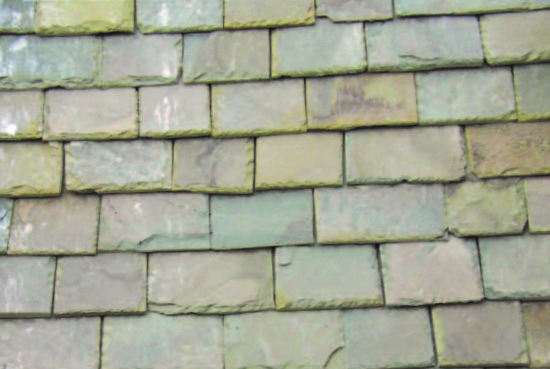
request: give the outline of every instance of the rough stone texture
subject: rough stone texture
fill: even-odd
[[[168,141],[140,141],[80,142],[72,142],[65,145],[65,182],[68,190],[81,192],[94,191],[102,193],[115,192],[130,192],[166,189],[171,187],[172,157],[172,143]]]
[[[339,312],[321,311],[317,312],[296,312],[290,313],[270,312],[235,315],[226,316],[224,320],[225,368],[230,369],[249,368],[296,369],[300,368],[319,369],[327,368],[340,369],[345,369],[342,351],[344,345],[342,324]]]
[[[103,139],[134,138],[138,136],[137,109],[137,93],[132,89],[86,90],[63,90],[51,90],[46,93],[44,112],[44,140],[67,140],[90,139],[99,140]]]
[[[490,15],[481,17],[480,22],[486,61],[491,65],[508,64],[526,63],[550,60],[550,22],[547,21],[550,16],[550,10],[548,11],[542,11],[523,13],[514,13]]]
[[[16,91],[12,92],[0,92],[0,140],[15,140],[40,138],[42,135],[42,123],[43,119],[42,115],[43,107],[43,93],[39,91]]]
[[[59,258],[56,276],[54,311],[56,315],[72,315],[93,314],[98,315],[144,312],[146,308],[146,284],[147,262],[145,255],[133,254],[100,254],[92,257],[67,257]]]
[[[550,64],[516,66],[514,69],[518,115],[519,121],[550,119],[550,107],[548,104],[548,96],[550,96]]]
[[[336,308],[350,308],[382,305],[384,301],[382,293],[376,249],[371,246],[354,246],[314,247],[291,247],[277,248],[275,256],[276,280],[276,303],[278,309],[302,310]]]
[[[484,284],[485,288],[485,295],[490,299],[550,299],[550,270],[547,265],[550,257],[550,235],[526,235],[515,237],[483,238],[479,239]]]
[[[185,83],[202,82],[244,81],[248,80],[269,79],[270,40],[268,30],[251,30],[249,31],[220,31],[209,33],[186,35],[184,45],[184,66],[183,78]]]
[[[516,112],[512,74],[510,68],[496,68],[491,69],[440,71],[430,72],[417,74],[418,102],[419,117],[421,124],[462,123],[475,123],[516,120]]]
[[[60,194],[61,190],[63,151],[63,146],[57,143],[21,142],[13,143],[0,143],[0,173],[5,174],[0,176],[0,196],[11,196],[15,197],[34,196],[50,196]]]
[[[224,0],[224,28],[246,28],[269,27],[274,27],[298,25],[307,25],[315,23],[315,0]]]
[[[362,74],[360,75],[318,78],[308,79],[306,83],[308,118],[308,129],[346,129],[363,126],[409,124],[417,122],[416,92],[414,74]]]
[[[212,102],[213,136],[251,136],[280,133],[302,132],[306,130],[306,119],[304,95],[304,83],[299,80],[286,80],[282,81],[272,81],[268,83],[256,82],[240,84],[227,84],[212,87]]]
[[[422,308],[406,309],[385,309],[350,310],[343,314],[345,329],[346,344],[345,348],[349,369],[390,368],[413,367],[426,367],[434,365],[435,361],[432,343],[430,323],[428,311]]]
[[[140,136],[156,138],[210,135],[211,130],[210,105],[210,97],[208,85],[172,85],[170,86],[149,87],[139,88],[139,102]],[[146,0],[152,4],[157,3]]]
[[[504,176],[517,176],[539,174],[550,174],[550,121],[541,123],[499,124],[471,127],[466,127],[466,135],[470,165],[477,176],[481,178],[486,178]]]
[[[18,0],[3,0],[2,4],[0,7],[0,33],[30,33],[34,32],[35,26],[35,0],[24,1]]]
[[[272,309],[274,305],[273,298],[273,278],[271,250],[256,250],[250,251],[218,252],[214,251],[208,252],[152,254],[149,260],[149,291],[148,296],[149,310],[169,314],[194,313],[231,313]]]
[[[19,199],[15,203],[9,246],[9,254],[47,254],[51,255],[68,254],[96,254],[97,230],[99,214],[99,197],[94,195],[77,195],[66,192],[61,197],[49,199]]]
[[[38,0],[36,8],[36,30],[37,34],[46,35],[70,35],[104,33],[115,32],[134,32],[134,0],[111,0],[107,1],[97,0]]]
[[[525,189],[527,200],[529,224],[529,230],[531,233],[544,232],[550,232],[550,212],[547,210],[550,209],[550,177],[544,177],[542,178],[527,178],[525,181]]]
[[[13,211],[13,200],[0,198],[0,254],[5,253],[8,243]]]
[[[257,139],[256,148],[255,189],[261,189],[330,186],[342,185],[343,181],[342,163],[343,147],[343,137],[341,133],[309,133],[300,135],[289,135],[262,137]]]
[[[550,367],[550,303],[528,303],[523,305],[523,311],[526,333],[527,342],[529,351],[530,363],[530,367]]]
[[[316,225],[318,241],[324,244],[341,243],[416,240],[423,240],[434,239],[442,236],[446,227],[443,200],[443,189],[441,185],[419,185],[402,184],[393,186],[378,186],[378,185],[315,190],[315,205]]]
[[[470,0],[466,1],[448,0],[417,0],[413,1],[407,0],[395,0],[396,13],[400,16],[430,15],[451,14],[478,14],[498,12],[505,12],[519,10],[525,10],[529,9],[529,0]]]
[[[401,129],[372,129],[357,131],[346,132],[346,179],[348,184],[369,183],[396,183],[404,181],[413,182],[444,182],[460,180],[465,174],[466,160],[464,150],[464,145],[460,126],[440,127]]]
[[[317,16],[325,16],[334,22],[370,21],[375,20],[382,20],[391,19],[393,15],[392,4],[391,0],[321,0],[317,0],[316,3],[317,6],[316,11]]]
[[[181,33],[181,32],[204,31],[212,30],[222,28],[223,24],[223,0],[218,0],[136,0],[137,16],[137,25],[141,32],[146,33],[173,32]]]
[[[427,18],[399,19],[388,22],[369,23],[365,26],[369,71],[394,71],[423,70],[436,68],[467,67],[481,66],[483,62],[483,54],[477,19],[473,17],[449,17]],[[460,47],[455,46],[460,43]]]
[[[184,368],[189,369],[218,369],[223,367],[222,351],[223,339],[223,329],[221,317],[199,317],[190,315],[171,317],[151,313],[140,317],[106,317],[104,321],[102,355],[102,369],[118,369],[122,368],[143,369],[151,368],[162,369]]]
[[[313,244],[313,200],[311,190],[298,190],[294,191],[270,191],[247,196],[211,196],[211,213],[212,247],[216,249],[229,249],[271,246]]]
[[[346,24],[338,24],[322,18],[318,18],[314,26],[277,29],[272,32],[272,58],[271,69],[272,77],[291,76],[316,76],[365,71],[367,64],[362,23]]]
[[[380,254],[384,284],[386,304],[391,305],[417,305],[476,301],[484,298],[476,243],[472,240],[467,240],[451,237],[448,241],[401,244],[388,244],[380,246]]]
[[[244,194],[253,192],[254,168],[254,139],[217,139],[205,138],[203,139],[188,139],[175,141],[174,148],[174,162],[173,189],[215,193],[239,193]]]
[[[206,249],[210,247],[208,198],[204,195],[194,194],[156,193],[134,195],[130,194],[103,196],[99,233],[98,248],[103,251],[144,251],[142,252]]]
[[[521,309],[519,302],[483,302],[476,304],[436,306],[432,309],[432,317],[435,336],[435,341],[439,364],[443,366],[474,366],[515,365],[528,363],[527,350],[524,337]]]
[[[143,35],[136,33],[131,35],[118,35],[105,37],[103,41],[103,52],[101,76],[102,86],[136,86],[170,84],[176,82],[181,74],[182,35]]]
[[[0,284],[3,290],[0,296],[0,317],[12,317],[17,316],[34,317],[47,316],[51,315],[52,300],[56,262],[54,258],[46,257],[2,257],[0,260]]]

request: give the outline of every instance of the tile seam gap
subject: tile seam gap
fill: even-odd
[[[225,317],[227,317],[223,314],[220,315],[221,323],[221,331],[222,329],[221,336],[221,351],[222,369],[226,369],[226,362],[225,357],[226,359],[225,340]]]
[[[533,362],[532,361],[531,355],[531,351],[529,348],[529,340],[527,336],[528,333],[527,330],[525,318],[524,307],[526,303],[529,303],[529,301],[520,301],[522,300],[518,301],[520,304],[520,311],[521,317],[522,331],[523,335],[522,336],[522,340],[525,345],[525,350],[527,355],[528,361],[527,367],[528,366]]]
[[[342,187],[348,186],[347,185],[347,170],[346,165],[347,167],[346,156],[346,149],[347,133],[343,131],[341,132],[342,152],[341,162],[342,168]]]
[[[315,189],[311,187],[310,192],[311,190],[312,206],[312,210],[311,208],[312,214],[312,222],[313,242],[313,246],[319,246],[318,240],[316,222],[317,224],[316,218],[316,214]]]
[[[439,368],[438,352],[436,342],[435,336],[435,332],[433,320],[433,306],[429,306],[428,305],[427,310],[429,316],[430,336],[432,344],[434,361],[433,362],[433,367],[435,368]]]
[[[51,319],[55,319],[54,311],[55,305],[55,299],[57,280],[57,272],[58,268],[59,258],[58,256],[54,256],[55,265],[53,277],[52,298],[51,297],[50,312],[50,317]]]
[[[483,269],[481,249],[479,241],[479,237],[475,237],[474,240],[476,246],[478,263],[479,267],[480,276],[480,280],[483,296],[481,302],[487,299],[486,295],[485,286],[485,282],[484,278]]]
[[[273,298],[274,310],[276,311],[278,310],[276,300],[276,288],[277,284],[276,279],[276,252],[277,248],[273,247],[272,249],[271,247],[272,276],[273,282],[272,280],[273,288],[272,292]]]
[[[170,178],[169,176],[170,180],[169,191],[174,193],[175,189],[175,149],[176,139],[170,139],[171,147],[171,153]]]
[[[209,250],[213,250],[212,233],[213,235],[212,228],[212,194],[207,194],[208,200],[208,217],[209,237]]]
[[[145,314],[149,311],[148,306],[149,308],[149,272],[150,270],[149,265],[150,259],[150,255],[149,253],[145,253],[146,260],[145,261],[145,281],[144,285],[145,289]]]
[[[8,200],[11,200],[11,213],[9,214],[9,218],[10,218],[8,222],[9,226],[7,234],[6,245],[5,253],[0,255],[3,256],[8,256],[9,254],[9,250],[11,242],[10,242],[13,230],[13,222],[15,215],[14,216],[15,212],[16,202],[20,199],[12,199],[8,198]]]
[[[376,244],[378,245],[373,245],[375,250],[378,264],[378,275],[380,279],[380,283],[382,299],[382,303],[381,306],[385,308],[387,308],[386,303],[386,295],[385,291],[386,291],[384,279],[384,274],[382,268],[381,252],[382,244]]]
[[[257,146],[258,137],[253,137],[253,143],[252,141],[253,147],[253,160],[252,167],[253,165],[252,172],[252,194],[254,194],[256,187],[257,166],[257,162],[258,154],[257,156],[258,144]]]
[[[99,352],[98,365],[98,369],[102,369],[103,367],[103,345],[104,327],[104,323],[105,317],[100,315],[99,339]]]
[[[95,237],[95,244],[94,246],[95,250],[95,254],[96,256],[99,252],[99,246],[100,226],[101,221],[102,211],[103,200],[105,195],[98,195],[99,199],[99,203],[97,215],[97,219]]]

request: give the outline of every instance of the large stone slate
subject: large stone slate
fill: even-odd
[[[13,210],[13,200],[9,199],[0,198],[0,254],[5,253],[8,243],[11,225]]]
[[[550,367],[550,303],[528,303],[523,305],[523,311],[530,362],[530,367]]]
[[[152,254],[149,259],[148,309],[166,314],[197,313],[237,313],[270,309],[274,308],[273,295],[273,276],[271,250],[256,250],[251,251],[217,252],[191,252],[172,254]]]
[[[208,198],[204,195],[195,194],[155,193],[156,194],[117,195],[103,196],[99,233],[98,248],[103,251],[141,251],[145,252],[183,250],[206,249],[210,248]]]
[[[315,26],[275,29],[272,33],[272,58],[271,69],[272,77],[291,76],[316,76],[360,72],[366,69],[367,63],[363,28],[361,23],[347,24],[337,24],[322,18],[317,18]]]
[[[0,92],[0,140],[9,140],[32,139],[41,138],[42,134],[43,93],[39,91],[15,91],[13,92]]]
[[[315,0],[224,0],[224,28],[249,28],[290,26],[311,24],[315,23]]]
[[[370,21],[375,20],[384,20],[393,18],[392,0],[316,0],[316,14],[319,16],[325,16],[334,22]]]
[[[466,1],[448,0],[417,0],[413,1],[407,0],[395,0],[396,13],[400,16],[435,15],[446,14],[452,15],[459,14],[478,14],[498,12],[505,12],[519,10],[525,10],[529,9],[529,0],[470,0]]]
[[[550,209],[550,177],[542,177],[540,178],[527,178],[525,181],[525,188],[527,200],[529,224],[529,230],[531,233],[542,232],[550,232],[550,212],[547,210]]]
[[[35,29],[35,4],[36,0],[3,0],[0,10],[0,32],[5,33],[33,33]]]
[[[550,107],[548,104],[548,96],[550,96],[550,64],[533,65],[519,66],[514,67],[514,73],[516,89],[518,115],[519,121],[537,120],[550,119]]]

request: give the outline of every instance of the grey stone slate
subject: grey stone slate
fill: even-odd
[[[43,108],[43,93],[40,91],[12,91],[10,92],[0,92],[0,140],[14,140],[40,138],[42,136]]]
[[[35,8],[36,0],[3,0],[3,1],[0,7],[0,32],[5,33],[30,33],[34,32],[35,26]]]
[[[316,0],[316,16],[325,16],[334,22],[370,21],[391,19],[393,15],[392,0]]]
[[[547,102],[550,95],[550,64],[540,64],[536,65],[532,65],[518,66],[514,67],[514,73],[516,89],[516,97],[517,101],[518,117],[520,121],[539,120],[550,119],[550,107]]]
[[[12,219],[13,209],[13,200],[10,199],[0,198],[0,254],[3,254],[7,249]]]
[[[413,1],[407,0],[396,0],[395,5],[396,9],[396,13],[400,16],[435,15],[446,14],[452,15],[459,14],[480,14],[498,12],[505,12],[519,10],[529,10],[529,0],[470,0],[466,1],[454,0],[417,0]]]
[[[546,302],[547,303],[523,303],[523,314],[524,318],[527,342],[531,367],[548,367],[550,364],[550,338],[548,334],[550,330],[550,303]]]
[[[315,23],[315,0],[224,0],[224,28],[253,28],[278,27],[302,25]]]
[[[550,209],[550,177],[535,177],[525,179],[525,188],[528,208],[529,230],[531,233],[550,232],[550,212],[547,210]]]

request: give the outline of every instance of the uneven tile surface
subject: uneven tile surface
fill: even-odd
[[[13,200],[9,199],[0,199],[0,254],[5,252],[7,248],[9,237],[12,219],[13,211]]]
[[[42,116],[43,108],[43,93],[36,91],[20,91],[16,92],[0,92],[0,140],[12,140],[40,138],[42,134],[42,124],[43,120]]]
[[[534,65],[518,66],[514,68],[514,72],[516,87],[516,96],[518,108],[518,118],[522,121],[550,119],[550,108],[547,103],[547,98],[550,94],[550,64],[538,64]]]
[[[384,20],[392,18],[392,1],[390,0],[333,0],[317,0],[316,3],[317,6],[316,11],[317,15],[325,16],[335,22],[339,22]]]
[[[550,206],[550,179],[544,177],[539,178],[530,178],[525,180],[525,188],[527,201],[529,222],[529,230],[532,232],[550,232],[550,214],[548,210]]]
[[[548,332],[550,331],[550,303],[529,303],[523,305],[523,311],[527,341],[532,367],[542,367],[550,365],[550,337]]]
[[[315,22],[315,0],[224,0],[224,27],[229,28],[247,28],[289,26],[311,24]]]

